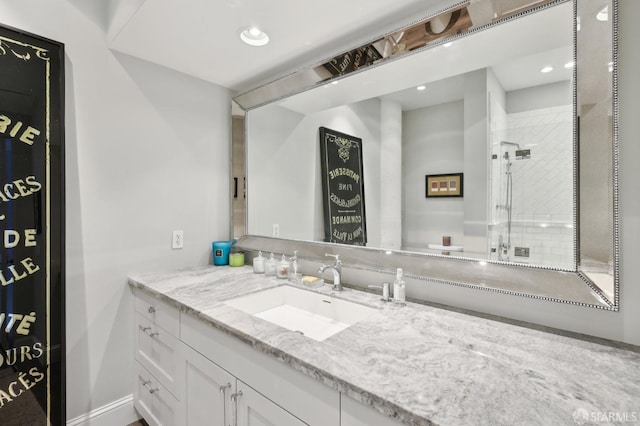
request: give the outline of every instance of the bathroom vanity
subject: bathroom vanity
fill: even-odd
[[[612,413],[627,421],[640,414],[640,353],[632,348],[603,344],[545,332],[411,302],[403,306],[381,301],[380,295],[350,289],[335,293],[328,284],[314,290],[255,273],[248,266],[237,268],[208,266],[191,268],[169,273],[152,273],[129,276],[129,284],[135,296],[136,321],[135,368],[135,407],[151,425],[243,424],[306,425],[448,425],[575,424],[573,419],[597,419]],[[347,326],[331,335],[312,336],[306,331],[290,330],[259,314],[260,304],[278,305],[272,300],[284,285],[293,291],[299,308],[313,310],[312,303],[300,302],[305,297],[321,302],[321,308],[339,313],[363,310],[357,318],[335,317]]]

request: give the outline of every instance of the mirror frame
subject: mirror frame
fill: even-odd
[[[580,237],[578,169],[578,158],[577,85],[573,97],[574,119],[574,244],[575,270],[492,260],[481,260],[462,257],[368,247],[360,247],[322,242],[285,239],[251,235],[242,235],[236,244],[239,248],[252,252],[260,250],[289,254],[298,249],[300,258],[320,262],[326,253],[339,254],[346,268],[393,275],[397,267],[403,267],[405,276],[430,282],[471,288],[611,311],[619,311],[619,268],[618,153],[618,101],[617,80],[618,0],[612,0],[612,59],[613,63],[612,80],[612,162],[613,180],[606,184],[611,185],[613,212],[613,300],[609,300],[598,286],[580,268]],[[320,77],[313,71],[332,59],[300,69],[280,78],[238,95],[232,99],[232,117],[245,119],[247,111],[370,69],[475,33],[562,3],[573,1],[574,39],[574,63],[578,63],[576,20],[579,0],[550,0],[527,8],[484,25],[470,29],[462,33],[437,39],[404,55],[383,58],[373,63],[368,63],[334,76]],[[416,25],[421,25],[439,15],[447,13],[468,3],[462,1],[374,39],[343,54],[367,47],[383,38]],[[592,292],[593,298],[583,299],[572,294],[572,290],[587,285]],[[554,282],[554,291],[548,291],[536,283]],[[244,198],[244,229],[246,233],[248,199]],[[234,236],[234,214],[231,206],[230,229]],[[246,148],[246,119],[242,137]],[[246,176],[246,155],[241,160]],[[573,77],[576,82],[577,72],[574,66]],[[558,288],[565,290],[564,294],[558,295]],[[231,188],[231,200],[234,194]]]

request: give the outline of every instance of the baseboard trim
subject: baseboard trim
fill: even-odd
[[[139,417],[134,409],[133,398],[132,394],[93,410],[90,412],[79,416],[73,419],[67,421],[66,426],[107,426],[120,425],[125,426],[139,419]]]

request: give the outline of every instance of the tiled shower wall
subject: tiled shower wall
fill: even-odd
[[[497,172],[492,173],[492,197],[490,205],[493,220],[490,226],[491,248],[497,247],[500,234],[506,243],[508,235],[506,209],[497,206],[506,202],[506,162],[511,161],[513,194],[512,205],[511,248],[508,254],[509,261],[565,268],[574,268],[573,238],[573,113],[571,105],[566,105],[510,114],[506,115],[506,129],[493,132],[493,152],[498,157],[491,162]],[[516,159],[516,146],[501,144],[499,138],[503,135],[503,140],[519,144],[521,149],[531,149],[531,159]],[[529,248],[529,257],[514,256],[514,247]],[[510,161],[503,158],[505,151],[509,153]],[[497,254],[492,253],[491,258],[498,259]]]

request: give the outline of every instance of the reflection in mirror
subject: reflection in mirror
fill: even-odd
[[[615,10],[612,0],[582,0],[578,2],[577,15],[580,19],[580,29],[577,33],[577,48],[586,53],[578,56],[577,64],[578,114],[580,125],[579,174],[580,190],[579,194],[580,254],[580,268],[589,279],[597,284],[609,298],[617,305],[618,298],[614,267],[617,262],[617,206],[617,194],[614,188],[617,187],[617,137],[614,133],[617,127],[614,121],[614,69],[615,63],[611,47],[614,43],[611,27]],[[608,186],[601,183],[608,182]]]
[[[617,127],[615,63],[615,0],[525,1],[476,0],[456,3],[441,19],[435,14],[423,21],[236,97],[245,125],[247,185],[246,235],[238,245],[251,249],[271,247],[282,252],[308,251],[310,256],[330,250],[348,256],[354,266],[383,272],[402,265],[409,276],[445,283],[614,310],[618,310]],[[325,243],[318,130],[321,126],[362,139],[366,206],[367,249]],[[457,197],[437,197],[427,184],[431,176],[462,176],[464,192]],[[238,222],[234,236],[242,236],[243,226]],[[452,188],[446,179],[437,190]]]
[[[241,236],[245,234],[246,201],[245,184],[246,180],[245,173],[245,114],[237,104],[233,101],[232,106],[232,168],[231,192],[232,198],[231,207],[232,229],[232,235],[237,236]]]
[[[247,147],[249,177],[260,176],[249,185],[248,234],[273,237],[273,224],[278,224],[280,238],[324,241],[318,128],[323,126],[363,139],[363,146],[368,242],[369,246],[439,254],[445,251],[459,256],[525,263],[568,269],[574,268],[573,193],[573,67],[572,3],[563,3],[484,32],[399,60],[393,64],[381,67],[249,111]],[[425,197],[425,175],[464,173],[464,197]],[[442,236],[449,236],[448,247],[442,247]],[[439,194],[450,190],[446,179]],[[274,203],[272,187],[280,195]],[[384,54],[388,44],[383,44],[380,53]]]

